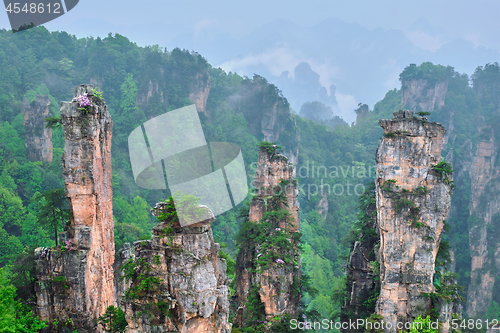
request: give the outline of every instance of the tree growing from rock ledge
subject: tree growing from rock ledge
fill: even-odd
[[[67,206],[68,203],[65,194],[64,189],[60,188],[47,191],[42,194],[38,193],[34,195],[34,201],[40,203],[40,210],[38,214],[38,222],[54,230],[54,234],[56,245],[58,245],[58,229],[64,225],[66,219],[69,219],[71,213]]]

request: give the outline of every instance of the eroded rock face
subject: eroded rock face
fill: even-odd
[[[377,219],[380,232],[380,258],[381,290],[376,312],[392,323],[410,321],[430,308],[430,299],[423,297],[423,293],[434,292],[433,281],[436,257],[439,247],[444,221],[450,210],[452,189],[451,175],[438,173],[432,168],[440,162],[443,139],[446,130],[440,123],[424,122],[422,118],[415,117],[411,111],[402,111],[394,114],[394,119],[379,121],[384,130],[384,137],[380,140],[376,154],[377,170],[376,188],[377,210]],[[397,332],[394,327],[386,332]]]
[[[65,146],[62,161],[66,193],[72,213],[67,239],[71,241],[71,249],[63,252],[59,249],[47,249],[42,256],[43,249],[36,249],[38,312],[43,320],[63,322],[69,318],[73,320],[74,325],[80,329],[100,332],[100,328],[95,326],[97,318],[104,313],[108,305],[116,305],[113,282],[114,242],[114,223],[112,215],[111,131],[112,122],[104,101],[94,102],[88,113],[78,110],[77,101],[62,103],[60,112],[65,133]],[[50,281],[67,279],[67,289],[45,288]],[[75,97],[91,92],[92,85],[75,86]]]
[[[209,115],[206,106],[210,91],[210,77],[206,75],[200,73],[196,75],[196,80],[194,80],[190,90],[189,97],[195,104],[196,108],[199,113],[204,113],[208,117]],[[206,79],[203,78],[206,77]]]
[[[326,220],[328,213],[328,209],[329,207],[327,195],[325,192],[321,197],[321,198],[316,207],[316,209],[324,221]],[[321,187],[320,193],[323,193],[323,189]]]
[[[141,284],[141,278],[131,279],[128,299],[120,296],[128,324],[127,332],[207,332],[228,333],[232,330],[229,321],[229,302],[225,260],[219,257],[219,244],[214,242],[210,223],[214,220],[213,213],[206,207],[212,217],[208,220],[185,227],[171,221],[164,221],[153,228],[153,236],[151,240],[134,242],[135,270],[146,275],[150,280],[157,279],[158,283],[151,283],[149,291],[139,292],[135,289]],[[156,213],[165,207],[160,202],[155,208]]]
[[[279,142],[285,147],[284,151],[292,164],[296,165],[298,157],[299,135],[296,121],[291,117],[289,104],[287,100],[275,86],[268,83],[266,79],[258,75],[254,75],[253,82],[249,81],[240,87],[239,91],[228,99],[229,103],[234,109],[242,112],[248,124],[250,133],[254,135],[261,140],[267,141],[272,143]]]
[[[468,289],[467,302],[467,314],[472,317],[479,317],[485,314],[495,294],[495,284],[499,283],[494,272],[494,267],[500,267],[500,239],[498,235],[500,228],[500,168],[494,163],[497,159],[498,149],[493,128],[485,126],[484,131],[489,131],[491,135],[480,137],[475,154],[472,159],[472,163],[469,164],[471,180],[471,198],[469,207],[470,213],[475,215],[477,225],[471,227],[469,234],[472,261],[471,270],[471,282]]]
[[[299,232],[299,219],[298,215],[299,207],[299,203],[297,199],[298,193],[298,187],[294,179],[294,166],[288,160],[287,156],[273,152],[269,152],[264,148],[260,146],[255,179],[254,178],[253,185],[256,190],[256,197],[252,201],[249,213],[249,220],[255,222],[259,222],[266,212],[266,205],[264,199],[278,193],[281,189],[286,197],[288,206],[292,215],[291,226],[293,232]],[[289,183],[281,185],[282,179]],[[279,227],[285,227],[284,223]]]
[[[121,269],[126,262],[130,259],[136,258],[132,252],[131,243],[124,243],[122,248],[118,251],[118,255],[114,263],[114,285],[115,289],[116,301],[117,305],[123,304],[125,301],[124,297],[125,293],[130,287],[130,281],[124,278],[124,273]]]
[[[25,140],[26,152],[29,159],[33,161],[44,161],[51,162],[53,157],[52,154],[52,131],[50,128],[46,128],[45,118],[49,117],[49,107],[50,101],[47,95],[37,95],[34,102],[30,104],[25,97],[22,103],[22,111],[24,115],[24,119],[23,123],[26,133]]]
[[[359,308],[363,305],[360,301],[362,293],[372,291],[375,287],[375,280],[374,282],[375,275],[373,263],[369,259],[369,253],[371,249],[361,242],[357,241],[354,245],[354,247],[349,256],[348,273],[353,280],[351,285],[350,296],[345,307],[353,310],[354,314],[359,315]]]
[[[369,308],[366,303],[372,295],[376,294],[380,287],[379,276],[379,266],[378,249],[380,239],[378,235],[363,232],[353,245],[350,252],[348,263],[345,270],[347,277],[346,292],[348,297],[343,305],[342,303],[341,318],[341,322],[348,322],[354,316],[356,319],[370,316],[374,308]],[[372,187],[371,190],[364,193],[363,195],[368,202],[364,209],[366,224],[376,232],[378,231],[375,198],[375,194]],[[357,329],[342,329],[342,332],[357,332]]]
[[[254,184],[256,190],[256,194],[251,203],[249,213],[249,222],[262,223],[266,218],[266,212],[276,211],[273,202],[277,195],[283,194],[281,203],[277,206],[288,211],[289,217],[275,220],[271,219],[264,221],[269,224],[268,231],[263,231],[268,239],[285,235],[287,239],[287,247],[275,248],[271,241],[264,244],[253,242],[246,247],[241,245],[236,264],[236,295],[234,299],[236,306],[236,313],[234,321],[239,327],[245,327],[246,303],[251,289],[255,287],[258,291],[258,295],[265,308],[265,319],[271,322],[273,318],[283,318],[287,315],[297,317],[299,312],[300,293],[293,290],[300,290],[300,282],[301,274],[298,247],[298,237],[294,237],[299,232],[298,203],[298,186],[294,176],[294,167],[284,155],[259,147],[259,156]],[[279,258],[266,264],[259,263],[259,257],[268,255],[275,252]],[[290,262],[279,262],[287,256],[291,258]]]
[[[402,105],[416,111],[432,112],[432,111],[440,109],[444,104],[446,92],[447,92],[448,82],[439,82],[432,86],[427,82],[429,81],[422,79],[412,80],[402,82]]]
[[[167,86],[169,81],[174,77],[183,75],[179,73],[175,73],[165,74],[165,69],[161,67],[159,73],[161,77],[157,80],[148,80],[147,88],[138,92],[136,99],[137,106],[145,111],[152,98],[156,98],[159,103],[166,104],[170,104],[165,93],[164,93],[168,88]],[[209,115],[206,105],[210,92],[211,87],[209,74],[205,71],[200,71],[194,75],[189,87],[189,98],[195,105],[198,112],[203,113],[208,117]]]

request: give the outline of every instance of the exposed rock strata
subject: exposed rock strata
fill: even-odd
[[[229,333],[232,325],[228,322],[229,316],[229,305],[226,266],[224,259],[219,258],[219,244],[214,242],[210,224],[215,219],[211,211],[204,206],[211,218],[185,228],[172,221],[164,221],[153,228],[153,236],[151,240],[134,242],[134,262],[140,265],[135,268],[139,275],[143,273],[150,279],[157,279],[158,284],[151,284],[151,289],[135,297],[123,298],[121,305],[124,309],[128,325],[126,332],[190,332],[206,332]],[[166,206],[161,203],[154,208],[157,216]],[[136,279],[131,281],[130,287],[137,288],[142,282]]]
[[[207,117],[209,116],[208,111],[206,107],[207,102],[210,92],[210,77],[206,75],[200,73],[196,75],[196,78],[190,88],[189,98],[195,103],[196,108],[199,113],[204,113]],[[206,76],[207,78],[204,80],[202,79]]]
[[[25,97],[23,98],[22,107],[22,111],[24,115],[24,119],[23,123],[26,133],[25,140],[26,152],[29,159],[33,161],[44,161],[51,162],[53,157],[52,154],[52,131],[50,128],[46,128],[45,118],[49,117],[49,107],[50,101],[47,95],[37,95],[34,102],[30,104]]]
[[[448,86],[448,82],[439,82],[432,86],[427,82],[429,81],[422,79],[414,79],[402,82],[402,105],[410,109],[418,111],[431,112],[439,109],[444,106],[445,97]]]
[[[165,74],[165,69],[161,68],[159,72],[160,76],[158,80],[149,80],[147,84],[147,88],[138,92],[136,99],[136,103],[139,108],[146,110],[148,105],[152,99],[156,99],[156,102],[167,105],[172,102],[167,99],[167,94],[165,93],[168,89],[168,83],[171,79],[168,75],[175,77],[181,74],[175,73]],[[210,92],[211,87],[209,74],[205,71],[200,71],[194,75],[192,80],[188,87],[189,95],[187,96],[195,105],[198,112],[203,113],[207,116],[209,115],[206,105]]]
[[[380,140],[376,154],[377,170],[376,188],[377,208],[377,216],[381,241],[380,249],[381,289],[376,311],[391,323],[411,321],[431,307],[430,299],[423,297],[423,293],[434,292],[433,279],[436,257],[439,247],[444,221],[450,210],[452,186],[448,175],[440,175],[432,168],[440,162],[443,139],[445,130],[442,124],[422,121],[410,111],[402,111],[394,114],[394,119],[379,121],[384,130],[384,137]],[[385,332],[397,332],[394,327]]]
[[[158,82],[154,82],[150,80],[149,81],[147,90],[143,92],[139,92],[137,95],[136,99],[136,103],[139,107],[143,109],[146,107],[150,100],[153,95],[158,95],[160,103],[164,103],[165,102],[164,95],[163,91],[159,85]]]
[[[259,150],[259,156],[254,184],[256,191],[256,196],[252,199],[249,212],[249,222],[262,223],[264,218],[270,227],[265,230],[267,242],[263,244],[250,243],[247,247],[241,245],[236,264],[236,292],[235,301],[237,309],[234,322],[241,327],[245,327],[246,304],[251,288],[257,288],[259,297],[265,308],[265,319],[270,322],[274,319],[286,316],[297,317],[299,313],[300,292],[293,292],[300,289],[300,280],[301,276],[300,263],[298,256],[298,238],[299,224],[298,211],[299,207],[297,198],[298,194],[298,186],[294,178],[294,167],[285,156],[278,154],[274,151],[269,151],[262,147]],[[278,205],[280,209],[285,209],[290,215],[286,218],[274,220],[266,217],[266,213],[276,211],[276,207],[272,208],[272,203],[276,196],[283,194],[282,200]],[[289,256],[292,261],[280,264],[272,260],[267,264],[259,263],[259,257],[269,255],[273,253],[282,258]],[[276,248],[269,240],[274,237],[284,236],[288,238],[286,243],[289,248],[280,247]]]
[[[130,282],[124,278],[124,273],[121,269],[126,262],[130,259],[136,258],[132,252],[131,243],[124,243],[122,249],[119,249],[117,258],[115,260],[113,268],[114,268],[114,285],[115,289],[116,301],[117,305],[124,304],[125,300],[124,297],[125,293],[130,287]]]
[[[380,244],[380,238],[377,233],[378,229],[375,199],[375,194],[372,187],[369,187],[367,192],[363,194],[359,201],[363,211],[359,213],[358,220],[362,225],[358,238],[352,246],[346,268],[347,281],[346,286],[347,297],[345,302],[342,306],[341,317],[341,322],[349,322],[349,319],[359,319],[370,316],[373,311],[374,303],[367,304],[372,297],[376,297],[380,289],[378,247]],[[358,332],[354,329],[343,329],[342,332]]]
[[[275,187],[280,185],[282,179],[290,183],[280,187],[287,199],[287,205],[293,218],[289,222],[292,232],[299,232],[299,219],[298,215],[299,207],[299,203],[297,199],[298,193],[298,187],[294,179],[294,166],[289,162],[287,157],[281,154],[267,151],[260,146],[255,179],[254,178],[253,185],[256,190],[256,195],[252,201],[249,212],[249,220],[253,222],[259,222],[266,212],[266,208],[265,199],[277,193]],[[281,221],[279,227],[287,227],[286,221]]]
[[[279,142],[284,147],[284,151],[292,164],[297,165],[298,160],[299,134],[296,120],[291,117],[289,104],[287,100],[275,86],[268,83],[266,79],[258,75],[254,75],[253,82],[249,80],[243,85],[237,93],[228,99],[233,108],[242,112],[248,124],[250,133],[257,137],[260,140],[267,141],[273,143]]]
[[[499,148],[496,142],[493,128],[484,126],[483,133],[478,141],[476,151],[468,168],[471,179],[471,198],[469,207],[470,213],[474,215],[477,225],[472,226],[469,232],[469,239],[472,259],[471,270],[471,283],[468,288],[467,303],[467,314],[472,317],[479,317],[485,314],[495,294],[500,288],[495,289],[495,285],[500,283],[498,276],[495,272],[500,268],[500,239],[497,235],[500,231],[500,169],[496,163]]]
[[[270,142],[278,142],[282,133],[288,128],[292,128],[293,124],[289,118],[290,114],[289,105],[287,101],[274,86],[269,84],[262,76],[254,75],[254,83],[250,90],[241,92],[240,101],[255,106],[250,108],[244,107],[244,115],[247,120],[251,133],[257,136],[262,136],[263,140]]]
[[[62,161],[66,193],[72,214],[67,238],[71,240],[73,249],[62,252],[59,248],[45,250],[40,248],[35,251],[38,282],[36,286],[37,298],[37,311],[41,319],[51,322],[56,318],[60,323],[72,321],[74,326],[81,332],[87,331],[100,332],[100,328],[95,326],[97,318],[104,313],[108,305],[116,305],[113,282],[114,242],[114,223],[112,215],[111,130],[112,122],[104,101],[94,102],[88,113],[78,110],[78,103],[74,100],[70,102],[63,102],[60,111],[65,134],[65,146]],[[88,93],[91,97],[91,85],[75,86],[75,97]]]
[[[465,192],[463,201],[453,205],[450,219],[461,218],[457,215],[460,210],[460,205],[469,206],[470,219],[474,221],[474,225],[470,226],[469,241],[471,260],[470,272],[471,276],[467,292],[467,303],[466,307],[467,315],[474,318],[478,318],[484,315],[496,295],[500,295],[500,279],[497,273],[500,266],[500,241],[497,235],[500,231],[500,214],[496,219],[494,215],[500,213],[500,169],[496,161],[500,158],[498,154],[499,145],[495,133],[497,129],[487,123],[484,113],[467,120],[475,128],[478,138],[477,143],[467,138],[460,148],[456,146],[456,141],[463,133],[458,132],[455,125],[461,121],[456,115],[461,112],[452,108],[448,109],[449,114],[442,120],[448,131],[443,140],[443,149],[449,149],[449,145],[455,145],[459,150],[460,158],[454,161],[455,179],[457,186]],[[409,80],[402,83],[402,104],[423,111],[431,111],[441,108],[444,104],[448,84],[444,82],[436,83],[433,88],[426,80]],[[479,100],[483,98],[487,89],[496,89],[489,81],[476,78],[472,81]],[[454,153],[451,148],[446,157],[447,161],[452,162]],[[500,106],[496,109],[500,113]]]

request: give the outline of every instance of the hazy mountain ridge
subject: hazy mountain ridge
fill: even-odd
[[[195,49],[205,55],[210,62],[221,66],[224,70],[236,72],[250,77],[255,73],[266,77],[287,95],[287,87],[281,83],[280,77],[285,70],[292,74],[298,63],[307,62],[319,74],[321,85],[328,90],[332,83],[337,87],[336,96],[340,106],[340,114],[349,124],[356,118],[352,110],[359,102],[366,103],[372,106],[386,91],[399,86],[398,75],[409,63],[419,64],[426,61],[451,65],[458,71],[472,74],[478,64],[492,63],[500,59],[500,53],[496,50],[480,46],[476,48],[472,42],[459,38],[446,42],[434,52],[417,47],[401,30],[387,30],[380,28],[370,30],[357,23],[348,23],[338,19],[329,19],[311,27],[301,27],[293,22],[280,19],[256,29],[240,39],[228,38],[222,35],[213,35],[206,39],[186,34],[169,42],[168,46]],[[439,33],[436,28],[425,29],[426,22],[412,26],[415,31],[425,30],[435,34]],[[301,103],[314,101],[312,96],[297,103],[291,103],[294,109],[300,109]]]

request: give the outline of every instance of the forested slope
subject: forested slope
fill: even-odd
[[[127,139],[130,132],[145,121],[168,111],[194,103],[198,109],[207,141],[226,141],[235,143],[242,148],[250,185],[255,171],[258,143],[263,140],[276,141],[296,165],[299,184],[300,219],[302,238],[303,271],[318,291],[316,296],[306,294],[303,299],[309,310],[317,310],[322,318],[339,318],[340,302],[331,296],[345,285],[344,269],[350,245],[359,232],[350,229],[357,218],[358,197],[375,177],[375,150],[382,131],[377,120],[391,117],[393,112],[403,108],[403,96],[411,80],[420,80],[433,87],[440,82],[447,82],[447,89],[443,96],[444,105],[434,105],[429,120],[441,122],[448,130],[443,156],[449,158],[455,169],[455,191],[448,223],[451,227],[448,240],[454,250],[459,283],[469,288],[486,273],[498,280],[499,259],[495,256],[499,237],[486,239],[498,235],[498,188],[488,187],[489,181],[497,178],[499,127],[499,70],[497,64],[478,68],[470,86],[467,76],[448,68],[427,63],[420,66],[410,66],[401,74],[402,90],[392,90],[369,112],[360,112],[355,126],[339,125],[333,128],[297,116],[279,90],[258,75],[248,78],[214,68],[195,52],[162,49],[158,46],[140,47],[118,34],[103,38],[77,38],[64,32],[49,32],[42,26],[18,33],[0,31],[0,220],[0,263],[25,300],[29,299],[32,277],[29,267],[19,273],[20,264],[13,264],[18,253],[30,254],[34,247],[54,245],[53,228],[36,220],[43,210],[44,199],[35,199],[47,191],[63,187],[61,161],[64,136],[61,129],[52,129],[53,162],[30,161],[26,154],[22,107],[23,97],[32,104],[37,94],[49,96],[51,116],[59,116],[59,102],[72,99],[73,86],[89,82],[102,91],[114,123],[112,143],[115,237],[117,249],[124,243],[151,237],[150,231],[154,221],[149,211],[155,203],[168,197],[169,191],[145,190],[135,186],[129,161]],[[241,222],[236,209],[218,217],[212,228],[216,239],[227,244],[233,257],[238,248],[235,241]],[[493,297],[487,304],[475,306],[477,316],[493,310],[499,301],[499,281],[489,285]],[[492,268],[473,266],[471,256],[476,251],[478,257],[489,258]],[[479,174],[488,174],[483,186],[475,187]],[[427,96],[408,97],[420,108],[421,102]],[[478,291],[468,291],[471,299],[478,299]],[[488,160],[492,167],[481,168],[483,160]],[[478,243],[477,248],[472,247],[469,237]],[[477,152],[495,151],[478,157]],[[475,164],[476,176],[469,173]]]

